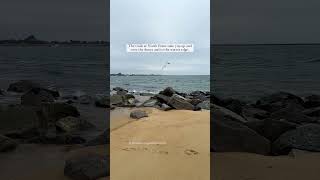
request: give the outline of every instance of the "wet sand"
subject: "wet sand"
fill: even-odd
[[[320,159],[320,153],[313,153],[301,154],[297,157],[287,156],[266,156],[254,154],[244,153],[212,153],[211,160],[211,170],[212,174],[211,179],[214,180],[283,180],[287,179],[292,180],[320,180],[320,169],[319,165]]]
[[[111,179],[116,180],[165,180],[169,179],[180,180],[205,180],[210,178],[210,170],[209,131],[210,115],[209,111],[194,111],[180,110],[162,111],[152,108],[143,108],[150,116],[139,120],[134,120],[129,118],[129,112],[134,109],[127,109],[123,108],[111,112],[111,145],[110,143],[111,160],[110,164],[111,168]]]

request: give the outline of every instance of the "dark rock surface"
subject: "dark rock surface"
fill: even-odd
[[[194,110],[194,106],[190,103],[183,97],[179,95],[175,94],[173,96],[172,94],[172,98],[171,96],[168,102],[168,106],[169,105],[175,108],[175,109],[182,110]]]
[[[58,131],[70,133],[81,130],[90,129],[88,128],[93,127],[93,125],[86,121],[80,118],[76,117],[68,116],[69,117],[62,118],[58,120],[55,124]]]
[[[170,97],[174,94],[178,94],[178,92],[171,87],[168,87],[166,88],[162,91],[158,93],[169,97]]]
[[[269,115],[269,113],[267,111],[260,109],[252,107],[248,106],[250,107],[243,107],[242,111],[241,113],[244,118],[248,119],[253,118],[260,119],[264,119],[268,117]]]
[[[31,107],[27,107],[19,105],[14,105],[16,106],[5,106],[0,112],[0,133],[5,134],[3,133],[8,133],[10,132],[19,130],[20,131],[28,130],[34,128],[39,128],[41,125],[41,121],[44,119],[40,119],[42,118],[38,116],[38,114],[37,110]]]
[[[130,117],[134,119],[140,119],[144,117],[148,117],[148,115],[145,111],[139,110],[135,110],[130,113]]]
[[[34,82],[27,80],[23,80],[10,84],[8,89],[6,90],[9,91],[20,93],[23,93],[28,91],[34,88],[40,88],[40,85]]]
[[[319,107],[320,105],[320,95],[311,95],[306,97],[305,96],[305,101],[304,105],[306,108],[310,108]]]
[[[154,98],[150,98],[150,99],[146,101],[141,105],[144,107],[154,107],[159,104],[159,101],[158,100]]]
[[[210,101],[206,100],[208,101],[204,101],[196,105],[196,107],[200,108],[201,109],[211,110],[210,109],[210,105],[211,107]]]
[[[318,107],[316,107],[304,110],[303,113],[304,114],[310,117],[320,117],[320,106]]]
[[[302,150],[320,152],[320,125],[318,124],[307,124],[299,127],[297,129],[288,131],[280,136],[273,144],[272,147],[272,152],[277,155],[280,154],[288,154],[291,150],[292,149],[298,149]]]
[[[288,122],[284,120],[278,120],[268,119],[264,119],[266,120],[262,120],[250,121],[246,123],[247,126],[254,130],[261,135],[268,139],[272,142],[276,140],[280,135],[288,131],[296,128],[297,126],[296,124]]]
[[[106,108],[110,107],[110,97],[108,96],[99,96],[101,97],[97,97],[95,101],[95,105],[98,107]]]
[[[90,155],[79,157],[74,157],[66,160],[64,171],[64,174],[72,179],[77,180],[95,180],[102,177],[105,177],[110,175],[109,164],[109,158],[106,156],[96,155],[92,154]]]
[[[42,104],[42,103],[46,103],[53,102],[55,101],[55,97],[48,91],[44,89],[40,88],[34,88],[28,91],[28,92],[21,96],[21,104],[23,105],[27,105],[38,106]]]
[[[266,155],[270,153],[270,141],[257,133],[253,130],[247,127],[245,124],[233,117],[228,115],[222,111],[218,110],[214,108],[211,115],[212,116],[210,125],[211,127],[211,147],[214,151],[219,152],[248,152]]]
[[[100,145],[109,144],[110,140],[110,132],[109,130],[105,130],[103,133],[91,140],[86,143],[86,146],[93,146]]]
[[[0,136],[0,152],[6,152],[13,151],[18,146],[17,142],[16,142],[13,140],[5,136],[1,135]]]
[[[263,109],[270,112],[273,112],[282,108],[284,108],[288,106],[290,104],[294,103],[299,105],[303,105],[304,103],[303,99],[297,96],[290,93],[284,92],[280,92],[276,93],[263,97],[256,102],[256,107]]]
[[[50,121],[55,122],[60,119],[66,117],[71,116],[75,117],[79,117],[80,115],[80,114],[77,108],[73,106],[66,103],[58,103],[54,102],[56,103],[48,103],[44,105],[42,107],[45,114],[49,120]]]

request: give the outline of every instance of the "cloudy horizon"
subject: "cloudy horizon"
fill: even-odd
[[[211,3],[212,16],[211,20],[213,35],[211,38],[211,44],[261,44],[304,43],[320,43],[320,36],[316,36],[320,30],[320,26],[318,22],[320,1],[314,0],[298,1],[300,0],[271,0],[267,1],[245,0],[240,1],[234,0],[216,0]]]
[[[22,0],[1,0],[0,23],[0,39],[23,39],[30,35],[35,35],[38,39],[49,40],[57,40],[61,41],[68,40],[83,40],[90,41],[101,40],[108,41],[109,29],[109,5],[108,1],[102,0],[70,0],[66,1],[62,0],[30,0],[26,1]]]
[[[142,74],[155,74],[178,75],[210,75],[210,0],[178,0],[174,1],[168,0],[161,1],[149,0],[111,0],[110,39],[111,69],[111,73]],[[129,43],[193,43],[195,48],[194,53],[126,53],[126,44]],[[168,61],[171,64],[163,71],[161,67]]]

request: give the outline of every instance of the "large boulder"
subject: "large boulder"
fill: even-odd
[[[263,97],[256,102],[256,106],[261,109],[263,109],[270,112],[273,112],[282,108],[284,108],[288,106],[290,104],[294,104],[303,105],[304,103],[304,101],[299,97],[290,93],[284,92],[280,92],[276,93]]]
[[[188,99],[186,100],[194,106],[196,106],[200,103],[204,101],[203,100],[197,99]]]
[[[6,90],[9,91],[20,93],[23,93],[28,91],[34,88],[39,88],[40,86],[40,85],[31,81],[27,80],[23,80],[10,84],[8,89]]]
[[[46,89],[40,88],[34,88],[32,89],[23,95],[21,97],[21,104],[23,105],[27,105],[38,106],[42,104],[43,103],[54,102],[55,98],[54,97],[50,92],[45,90]]]
[[[214,104],[212,109],[213,109],[214,114],[215,116],[220,118],[221,119],[231,119],[238,122],[245,123],[248,121],[241,116],[235,113],[230,110],[220,106]]]
[[[218,97],[213,94],[211,94],[210,97],[210,99],[212,103],[220,106],[224,106],[224,103],[222,99]]]
[[[105,130],[103,133],[91,140],[86,143],[86,146],[94,146],[108,144],[110,143],[110,132],[109,130]]]
[[[0,135],[0,152],[6,152],[11,151],[15,149],[16,149],[17,145],[18,145],[17,142],[16,142],[13,140],[5,136]]]
[[[283,134],[273,143],[272,148],[272,152],[277,155],[288,154],[291,150],[292,149],[298,149],[302,150],[320,152],[320,125],[318,124],[307,124],[302,126],[301,126],[294,130],[291,130]]]
[[[267,111],[260,109],[248,106],[244,106],[246,107],[243,107],[242,112],[241,111],[242,116],[246,119],[254,118],[259,119],[264,119],[268,117],[269,115],[269,113]]]
[[[204,101],[200,103],[195,106],[201,109],[211,110],[210,109],[210,104],[211,106],[210,101]]]
[[[95,105],[98,107],[106,108],[110,107],[110,96],[98,96],[97,98],[96,96]]]
[[[150,98],[150,99],[146,101],[141,105],[144,107],[155,107],[160,104],[158,100],[155,98]]]
[[[145,111],[141,110],[135,110],[130,113],[130,117],[134,119],[140,119],[144,117],[148,117],[148,115]]]
[[[55,122],[60,119],[66,117],[71,116],[75,117],[79,117],[80,115],[80,114],[77,108],[73,106],[66,103],[60,103],[56,102],[58,103],[48,103],[43,105],[42,108],[46,116],[49,120],[50,121]]]
[[[90,104],[92,101],[92,97],[88,95],[81,95],[81,97],[80,95],[78,99],[80,104]],[[104,105],[105,107],[105,103],[101,103]],[[99,103],[98,106],[100,105]]]
[[[233,115],[231,116],[224,112],[226,110],[222,110],[215,108],[213,108],[211,116],[212,116],[211,121],[211,150],[218,152],[247,152],[261,154],[266,155],[270,153],[270,141],[259,134],[245,125],[240,118],[240,120],[235,117],[238,117]]]
[[[242,111],[243,107],[243,105],[244,107],[246,103],[243,102],[237,99],[230,98],[228,99],[223,100],[224,106],[225,107],[230,110],[240,115]]]
[[[171,87],[169,87],[165,88],[162,92],[161,90],[159,93],[160,94],[170,97],[174,94],[178,94],[178,92]]]
[[[316,122],[316,119],[310,117],[305,115],[301,110],[296,108],[286,107],[274,112],[270,115],[270,118],[274,120],[285,120],[289,122],[298,123],[298,124],[309,123]]]
[[[160,103],[164,103],[168,104],[168,103],[170,99],[171,98],[165,95],[159,94],[157,94],[153,97],[156,98]]]
[[[0,96],[1,96],[5,95],[5,91],[1,89],[0,90]]]
[[[304,106],[307,108],[312,108],[320,106],[320,95],[312,95],[305,97],[305,101]]]
[[[276,140],[280,135],[288,131],[296,128],[297,126],[296,124],[288,122],[284,120],[277,120],[269,119],[266,119],[262,120],[255,120],[247,122],[246,125],[257,132],[261,135],[268,139],[272,142]]]
[[[116,94],[121,95],[126,95],[128,92],[128,90],[126,90],[120,87],[116,87],[112,89],[117,92],[116,93]]]
[[[69,117],[62,118],[57,121],[56,124],[55,124],[58,131],[70,133],[81,130],[85,130],[90,128],[94,126],[90,123],[80,118],[76,117],[68,116]]]
[[[169,100],[168,105],[169,105],[175,108],[175,109],[182,110],[194,110],[194,106],[190,103],[183,97],[179,95],[175,94],[171,96]]]
[[[173,109],[173,108],[164,103],[162,104],[161,105],[159,109],[165,111],[167,111]]]
[[[320,117],[320,106],[318,107],[312,108],[304,110],[303,113],[304,114],[311,117]]]
[[[88,155],[79,157],[72,157],[66,160],[64,171],[65,176],[75,180],[95,180],[99,178],[108,176],[110,175],[109,164],[109,160],[108,156],[104,156],[92,154]]]
[[[122,107],[134,107],[136,102],[136,100],[134,96],[135,95],[130,94],[122,95],[115,94],[110,97],[110,101],[111,105]]]
[[[42,124],[45,124],[46,119],[41,119],[44,117],[40,116],[42,111],[40,110],[36,110],[35,108],[18,105],[14,106],[10,106],[4,107],[3,108],[0,112],[0,133],[3,134],[9,133],[11,132],[24,131],[35,128],[39,128]]]
[[[209,100],[210,98],[210,96],[205,93],[201,91],[194,91],[192,92],[188,95],[192,97],[192,99],[197,99],[203,101]]]

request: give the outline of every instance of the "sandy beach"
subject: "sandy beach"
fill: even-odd
[[[163,111],[153,108],[139,108],[145,110],[149,116],[138,120],[132,120],[128,114],[137,108],[117,108],[111,112],[111,142],[110,146],[111,158],[110,162],[111,172],[111,179],[116,180],[151,180],[155,179],[160,180],[172,179],[179,180],[204,180],[210,178],[210,156],[209,147],[210,143],[209,134],[210,112],[205,110],[201,111],[175,110],[167,111]]]
[[[296,157],[288,156],[266,156],[248,153],[211,153],[211,179],[214,180],[282,180],[286,179],[295,180],[300,180],[304,179],[309,180],[318,180],[320,175],[319,168],[318,164],[320,160],[320,153],[306,153],[300,154]]]
[[[107,145],[103,145],[88,147],[82,147],[79,145],[68,145],[64,146],[50,145],[25,144],[20,146],[13,152],[0,154],[0,159],[1,179],[10,180],[44,180],[42,179],[51,180],[70,180],[64,173],[65,160],[72,157],[80,157],[86,155],[94,154],[103,155],[107,154],[109,149]],[[106,176],[104,179],[107,180]]]

